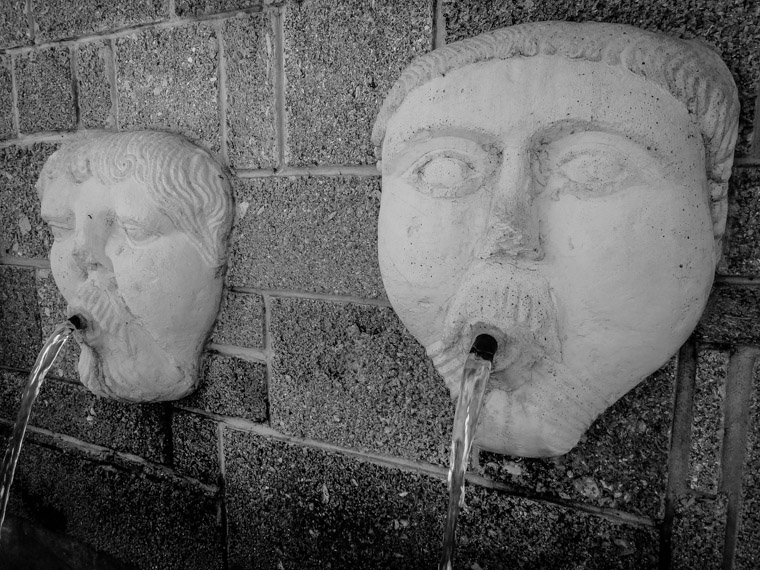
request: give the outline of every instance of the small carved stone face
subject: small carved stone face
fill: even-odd
[[[155,401],[181,398],[195,388],[200,351],[217,314],[222,286],[219,268],[188,234],[157,206],[156,193],[130,175],[119,181],[105,182],[95,174],[77,182],[63,171],[49,178],[42,193],[42,214],[54,236],[50,257],[53,275],[68,305],[68,314],[81,314],[87,321],[87,328],[76,336],[82,348],[79,369],[83,383],[97,394],[127,401]]]
[[[476,333],[489,332],[500,343],[475,443],[495,451],[530,456],[558,455],[571,449],[598,414],[662,364],[678,349],[696,325],[708,298],[715,266],[716,248],[702,137],[684,105],[662,88],[619,67],[552,56],[481,61],[446,73],[412,89],[387,122],[382,149],[383,190],[379,226],[379,259],[388,296],[404,324],[424,344],[453,394],[458,390],[463,362]]]

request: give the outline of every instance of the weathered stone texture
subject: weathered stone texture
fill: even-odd
[[[750,421],[748,433],[747,448],[745,463],[743,467],[742,494],[738,540],[735,566],[736,570],[750,570],[760,567],[760,362],[755,366],[753,386],[753,393],[750,408]]]
[[[691,488],[709,493],[717,493],[720,474],[720,458],[722,445],[725,390],[725,381],[728,362],[728,353],[719,351],[701,351],[698,356],[698,364],[693,406],[693,416],[689,473]]]
[[[754,169],[736,168],[730,180],[729,197],[729,210],[727,228],[727,242],[724,256],[719,270],[723,273],[745,275],[760,275],[760,170]]]
[[[338,2],[320,0],[299,5],[289,5],[285,12],[284,29],[285,36],[286,110],[288,121],[287,160],[291,165],[330,164],[372,164],[375,160],[370,135],[375,117],[390,87],[414,56],[430,51],[432,39],[432,3],[419,0],[401,3],[385,0],[369,3],[358,0]]]
[[[267,416],[267,400],[266,365],[250,362],[236,358],[212,354],[207,354],[204,361],[200,386],[194,394],[180,401],[183,405],[201,409],[218,414],[242,418],[257,422],[265,421]]]
[[[15,63],[18,98],[19,128],[21,133],[31,133],[43,131],[75,129],[76,123],[75,105],[72,92],[70,55],[68,47],[61,47],[34,51],[27,54],[15,56]]]
[[[277,299],[272,302],[271,330],[274,355],[270,390],[272,427],[285,433],[329,442],[351,448],[446,465],[454,406],[444,385],[421,347],[404,328],[390,308],[294,299]]]
[[[222,29],[225,46],[227,103],[228,155],[231,166],[235,168],[268,168],[276,165],[275,116],[274,93],[274,44],[273,29],[268,15],[255,14],[245,18],[227,20]]]
[[[58,325],[67,319],[66,309],[67,305],[59,290],[49,269],[38,269],[35,276],[36,280],[37,296],[43,341],[49,337]],[[78,344],[71,338],[62,348],[48,375],[52,377],[63,378],[74,381],[79,381],[78,362],[81,351]]]
[[[0,150],[0,241],[5,255],[42,258],[47,257],[52,240],[52,236],[40,216],[40,203],[35,189],[35,185],[44,162],[56,149],[56,145],[44,144],[36,144],[28,147],[8,147]]]
[[[760,289],[753,287],[716,287],[713,291],[708,307],[697,328],[697,337],[701,340],[709,342],[733,344],[760,344]]]
[[[367,568],[415,569],[433,567],[439,556],[447,495],[444,481],[417,474],[379,466],[325,451],[290,445],[231,430],[225,432],[230,560],[230,567]],[[542,503],[515,498],[468,485],[467,496],[468,507],[461,517],[455,563],[461,568],[647,568],[655,566],[657,530],[617,525],[593,516]]]
[[[9,512],[30,520],[36,525],[67,535],[139,568],[169,570],[221,570],[223,566],[222,530],[218,515],[218,500],[199,488],[182,480],[164,475],[160,472],[133,470],[90,460],[70,451],[61,452],[27,442],[18,467],[10,500]]]
[[[29,21],[26,8],[26,0],[4,0],[0,5],[0,47],[3,48],[25,45],[31,43],[31,38],[29,32]]]
[[[264,326],[264,310],[263,299],[258,295],[242,294],[225,291],[222,306],[211,339],[213,343],[232,345],[248,348],[263,348],[264,344],[263,332]]]
[[[35,288],[34,269],[10,266],[0,266],[0,365],[25,369],[31,369],[41,347],[40,326]]]
[[[218,47],[216,33],[210,25],[201,24],[166,29],[153,28],[116,39],[117,75],[120,127],[126,129],[146,128],[179,132],[217,152],[220,148],[220,131],[217,107],[217,65]]]
[[[166,424],[164,407],[158,404],[146,405],[129,405],[97,397],[82,386],[47,378],[33,407],[30,425],[118,451],[134,454],[149,460],[166,463],[168,459],[166,455]],[[27,382],[27,374],[3,373],[3,383],[0,387],[0,414],[6,419],[14,421],[20,405],[22,393]]]
[[[196,478],[205,483],[216,484],[220,473],[217,428],[216,422],[197,415],[176,411],[172,416],[173,466],[181,474]]]
[[[728,0],[717,3],[700,0],[666,0],[658,2],[644,2],[581,0],[570,2],[566,0],[466,0],[443,3],[447,29],[447,43],[473,36],[489,30],[526,22],[550,20],[577,21],[597,21],[627,24],[681,38],[704,40],[720,55],[733,75],[739,91],[741,108],[740,130],[737,148],[742,154],[748,151],[752,136],[757,79],[760,74],[760,59],[754,56],[760,51],[760,5],[749,5],[742,0]]]
[[[182,17],[212,14],[240,9],[261,7],[265,2],[265,0],[175,0],[175,11],[178,16]]]
[[[47,41],[78,36],[107,31],[167,18],[169,0],[122,0],[114,2],[87,2],[73,3],[69,0],[33,0],[33,12],[37,29],[37,36],[40,41]]]
[[[601,415],[582,437],[580,443],[566,455],[554,458],[536,459],[512,457],[482,452],[480,456],[481,474],[490,479],[523,489],[526,493],[535,493],[613,508],[654,518],[662,516],[666,479],[666,470],[671,420],[675,362],[671,362],[637,386]]]
[[[681,569],[702,568],[721,568],[722,564],[726,525],[726,514],[727,498],[722,494],[714,498],[708,496],[688,495],[680,498],[679,502],[676,507],[676,517],[674,522],[673,539],[673,568]]]
[[[240,180],[235,186],[238,217],[233,233],[232,253],[227,281],[232,286],[244,286],[270,289],[307,291],[373,298],[385,296],[377,260],[377,217],[379,209],[379,180],[355,177],[321,178],[280,178]]]
[[[12,74],[11,73],[11,57],[7,56],[0,56],[0,138],[10,138],[15,135],[15,128],[13,122]]]
[[[79,101],[81,126],[85,128],[115,128],[115,111],[112,107],[111,92],[111,80],[113,68],[113,55],[109,45],[104,42],[91,42],[78,47],[78,61]]]

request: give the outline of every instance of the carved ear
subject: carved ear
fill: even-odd
[[[728,182],[709,182],[711,199],[710,201],[713,226],[713,230],[715,241],[714,253],[715,265],[717,266],[722,256],[723,245],[725,232],[728,206],[727,193]]]

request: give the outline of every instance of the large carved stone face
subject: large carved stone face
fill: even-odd
[[[402,321],[425,346],[452,392],[457,392],[464,360],[475,335],[487,331],[500,343],[475,443],[490,450],[528,456],[558,455],[571,449],[598,414],[667,360],[690,335],[704,308],[714,276],[716,249],[702,137],[684,105],[660,87],[619,67],[553,56],[541,55],[469,64],[412,89],[388,121],[382,148],[383,191],[379,224],[379,258],[387,293]]]
[[[203,255],[195,242],[156,205],[155,193],[133,177],[107,184],[94,175],[79,183],[63,173],[50,179],[42,195],[42,214],[54,236],[50,257],[52,271],[59,289],[68,303],[68,315],[81,314],[87,321],[86,330],[75,334],[82,348],[79,370],[83,383],[97,394],[127,401],[155,401],[181,398],[195,388],[200,351],[218,310],[222,284],[217,265]]]

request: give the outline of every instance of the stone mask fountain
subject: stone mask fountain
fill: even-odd
[[[383,180],[378,235],[379,262],[387,294],[402,322],[424,346],[457,403],[450,486],[453,474],[471,442],[490,451],[528,457],[558,456],[569,451],[601,413],[669,359],[693,331],[706,304],[721,251],[739,110],[736,86],[723,62],[704,45],[616,24],[541,22],[501,29],[448,45],[416,59],[403,73],[386,98],[372,132]],[[486,338],[496,349],[492,364],[477,364],[475,338]],[[482,404],[461,404],[479,401],[477,376],[490,370]],[[444,550],[453,542],[452,498]],[[440,568],[451,568],[451,553],[443,555]]]
[[[180,399],[197,387],[200,354],[219,310],[230,230],[234,212],[229,181],[221,166],[205,151],[180,136],[163,132],[140,131],[115,133],[96,132],[63,146],[46,161],[37,186],[41,201],[42,216],[55,236],[50,255],[51,270],[57,285],[68,304],[68,315],[81,315],[87,326],[73,334],[82,349],[78,368],[82,382],[95,394],[129,402],[150,402]]]

